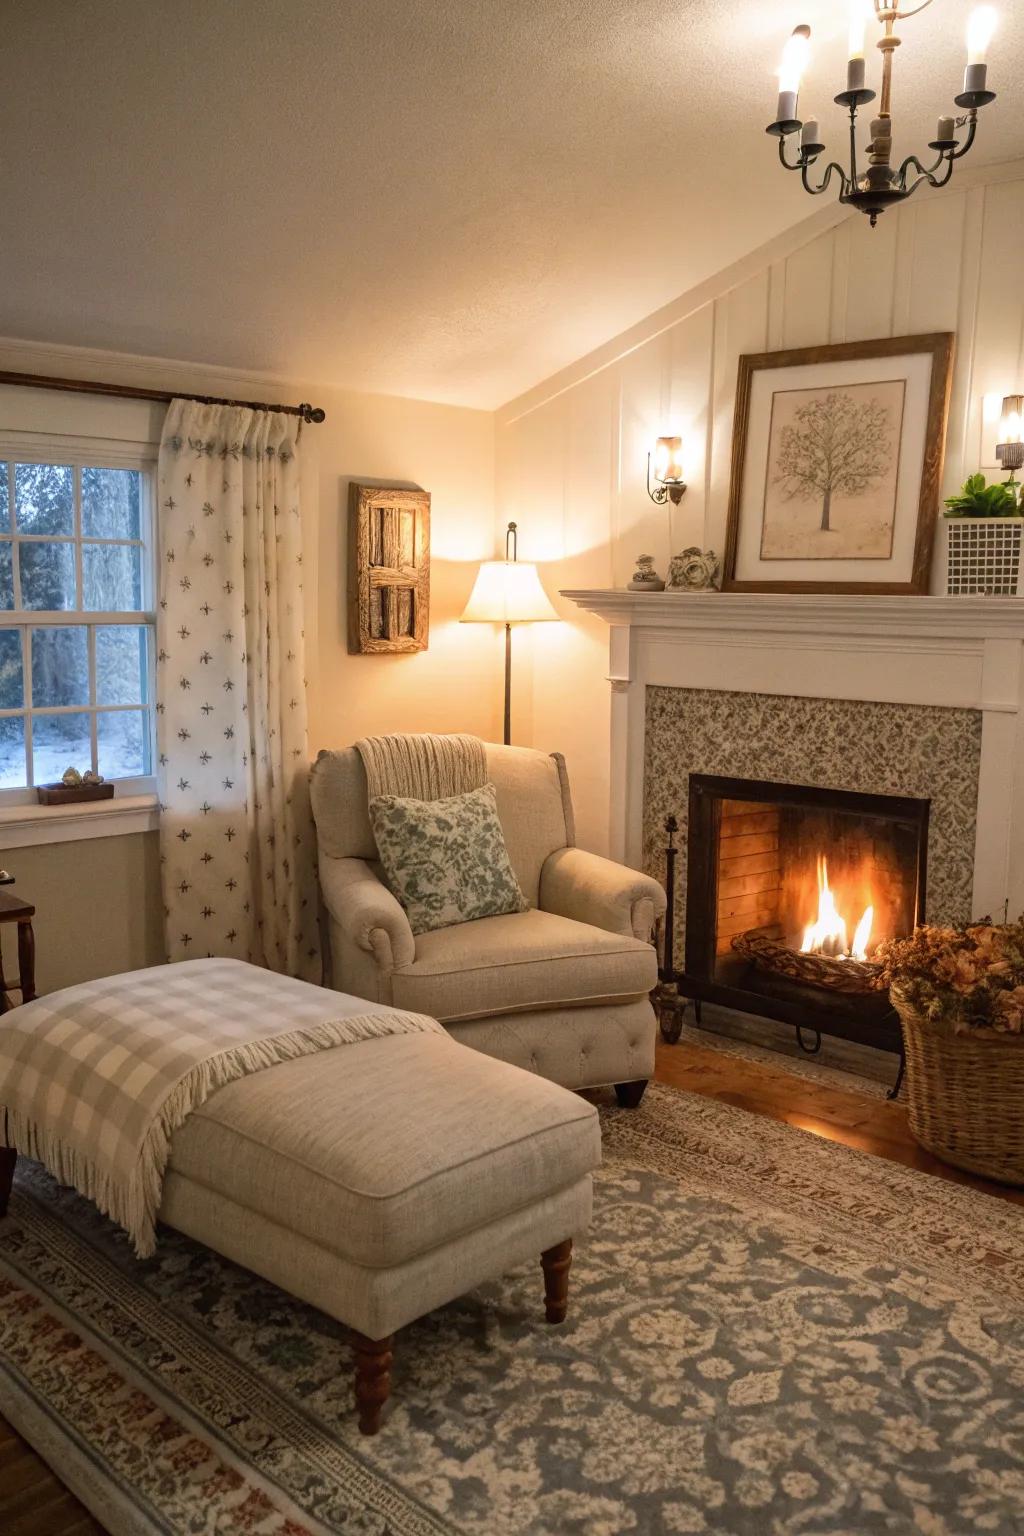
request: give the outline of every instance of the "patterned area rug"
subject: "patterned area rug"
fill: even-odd
[[[344,1332],[326,1318],[166,1229],[154,1258],[140,1265],[108,1222],[29,1164],[0,1233],[0,1403],[115,1536],[548,1536],[697,1533],[957,1536],[1024,1531],[1024,1210],[709,1100],[653,1085],[639,1111],[608,1111],[594,1227],[578,1249],[569,1322],[553,1330],[539,1320],[539,1267],[531,1265],[432,1315],[400,1335],[391,1418],[371,1442],[355,1433]]]

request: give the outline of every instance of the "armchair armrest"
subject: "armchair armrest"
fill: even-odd
[[[666,911],[666,894],[655,879],[604,858],[576,848],[563,848],[549,855],[541,871],[539,906],[543,910],[593,925],[607,931],[650,941],[656,920]]]
[[[339,926],[347,938],[361,949],[370,953],[381,970],[388,971],[411,964],[415,956],[415,941],[406,913],[398,901],[363,859],[322,856],[319,862],[319,876],[324,902],[332,921]]]

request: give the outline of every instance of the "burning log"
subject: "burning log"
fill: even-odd
[[[881,981],[882,967],[871,962],[850,957],[845,953],[837,956],[818,951],[797,951],[756,929],[733,936],[731,948],[758,968],[800,983],[848,994],[863,994],[883,989]]]

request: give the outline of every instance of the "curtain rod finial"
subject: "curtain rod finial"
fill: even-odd
[[[326,414],[322,408],[314,408],[310,403],[301,403],[298,408],[298,412],[303,422],[307,424],[319,424],[324,422]]]

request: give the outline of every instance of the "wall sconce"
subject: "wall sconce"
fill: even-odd
[[[1013,472],[1024,467],[1024,395],[1018,394],[1003,398],[999,429],[999,440],[996,446],[996,454],[1001,467],[1010,471],[1009,481],[1015,484]]]
[[[648,453],[647,486],[649,497],[657,504],[663,504],[669,499],[677,506],[687,488],[684,478],[681,460],[682,440],[680,436],[661,436],[657,440],[654,456],[654,477],[658,488],[652,488],[652,454]]]

